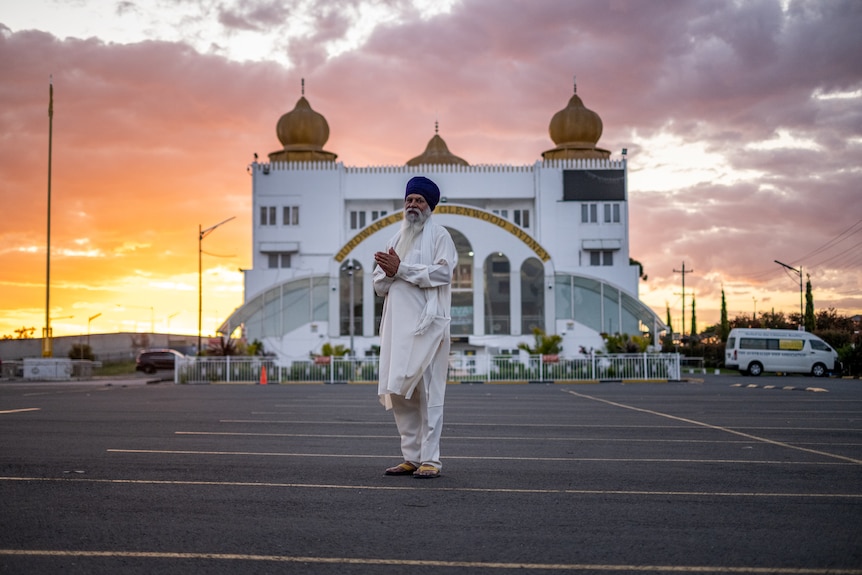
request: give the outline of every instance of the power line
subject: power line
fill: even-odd
[[[795,265],[799,265],[804,262],[806,268],[811,268],[821,266],[846,253],[859,247],[860,243],[854,245],[836,255],[832,256],[825,260],[808,264],[805,260],[823,252],[848,239],[855,234],[862,232],[862,219],[860,219],[820,246],[812,250],[799,258],[792,260]],[[767,268],[760,272],[747,274],[747,279],[759,279],[775,275],[777,270]]]
[[[832,256],[825,260],[815,263],[809,265],[809,267],[820,266],[826,264],[852,250],[857,250],[862,244],[862,240],[852,246]]]
[[[845,235],[852,235],[862,230],[862,227],[855,232],[850,233],[852,229],[862,224],[862,219],[861,219],[821,246],[804,255],[796,261],[800,262],[827,249],[836,243],[843,241]],[[807,267],[811,267],[810,263]]]

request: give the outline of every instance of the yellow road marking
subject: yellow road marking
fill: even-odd
[[[842,493],[807,493],[729,492],[665,491],[560,489],[512,488],[433,487],[422,481],[421,486],[391,485],[365,485],[317,484],[260,482],[151,480],[147,479],[101,479],[70,477],[22,477],[0,476],[0,481],[17,482],[67,482],[97,484],[187,486],[232,487],[252,487],[275,488],[349,490],[370,491],[423,491],[486,493],[494,493],[586,495],[653,496],[666,497],[670,496],[689,497],[727,497],[841,499],[862,499],[862,494]]]
[[[700,426],[748,438],[756,441],[787,448],[845,461],[856,464],[862,464],[862,460],[790,444],[753,435],[728,428],[694,420],[680,417],[652,410],[632,406],[595,397],[579,393],[569,390],[564,391],[575,396],[638,412],[646,413],[673,420]]]
[[[735,573],[794,575],[862,575],[862,570],[858,569],[715,566],[583,564],[555,564],[422,560],[345,557],[319,557],[272,555],[161,552],[37,550],[0,549],[0,556],[57,557],[96,558],[152,559],[247,561],[282,563],[328,564],[345,565],[372,565],[488,569],[526,569],[554,571],[623,572],[715,573]]]

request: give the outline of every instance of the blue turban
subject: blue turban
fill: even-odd
[[[419,194],[425,199],[432,211],[434,210],[440,199],[440,192],[438,186],[431,180],[422,176],[417,176],[409,180],[406,186],[405,198],[411,194]]]

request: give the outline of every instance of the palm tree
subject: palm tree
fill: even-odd
[[[317,355],[325,357],[332,357],[330,356],[341,357],[347,355],[349,351],[344,345],[338,344],[334,346],[328,342],[323,344],[321,349],[321,353]]]
[[[537,327],[532,329],[534,336],[535,344],[532,348],[528,343],[523,342],[518,344],[518,348],[527,352],[532,355],[558,355],[562,350],[562,336],[556,334],[550,335],[546,335],[544,331]]]

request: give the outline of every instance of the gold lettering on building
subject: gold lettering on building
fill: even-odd
[[[492,213],[479,209],[465,206],[438,204],[434,213],[455,215],[475,218],[501,228],[505,230],[520,240],[526,245],[544,262],[550,261],[550,255],[533,237],[524,230],[511,222]],[[378,220],[362,230],[350,239],[334,257],[337,262],[342,262],[353,249],[370,236],[383,228],[399,222],[403,217],[403,213],[399,211]]]

